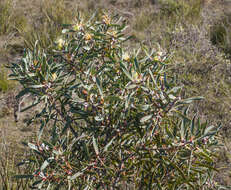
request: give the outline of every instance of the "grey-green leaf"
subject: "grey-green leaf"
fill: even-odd
[[[93,146],[95,151],[97,155],[99,154],[99,150],[97,145],[95,137],[93,135]]]
[[[140,122],[143,123],[151,119],[153,115],[151,114],[146,116],[145,116],[141,118]]]
[[[77,172],[77,173],[70,177],[69,180],[73,180],[82,175],[84,173],[82,172]]]

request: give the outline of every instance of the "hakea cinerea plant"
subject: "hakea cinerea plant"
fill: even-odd
[[[44,189],[193,189],[213,189],[217,187],[213,179],[214,172],[215,146],[217,142],[216,135],[219,128],[202,123],[195,116],[191,120],[188,115],[188,105],[193,101],[202,97],[191,98],[182,100],[179,96],[180,87],[175,87],[173,77],[168,76],[166,55],[143,46],[134,51],[125,46],[125,41],[130,40],[123,35],[127,25],[119,18],[104,14],[99,22],[93,17],[86,22],[79,17],[74,24],[65,25],[61,36],[56,42],[52,52],[46,52],[35,47],[34,51],[26,51],[20,63],[10,65],[12,71],[11,78],[20,82],[23,87],[22,91],[18,94],[18,98],[29,93],[37,98],[29,107],[22,109],[24,111],[38,105],[43,109],[31,118],[30,123],[38,119],[41,123],[36,142],[26,143],[33,151],[33,155],[20,164],[33,164],[34,173],[15,177],[31,178],[33,188]]]

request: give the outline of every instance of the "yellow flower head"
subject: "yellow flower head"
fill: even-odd
[[[155,56],[154,59],[154,61],[160,61],[160,57],[159,56]]]
[[[53,73],[52,76],[52,81],[54,81],[57,77],[56,73]]]
[[[56,41],[58,49],[61,50],[65,43],[65,41],[61,38],[60,38]]]
[[[88,33],[86,33],[85,36],[85,40],[88,41],[92,39],[92,35]]]
[[[130,57],[128,53],[126,52],[125,52],[122,57],[123,60],[128,61],[130,60]]]
[[[103,15],[102,18],[103,18],[103,22],[107,25],[109,25],[111,22],[111,20],[109,16],[107,15]]]
[[[163,52],[160,52],[160,51],[155,54],[158,54],[154,57],[154,61],[161,61],[161,57],[163,54]]]
[[[73,30],[78,31],[83,29],[83,24],[81,23],[76,23],[78,24],[73,25]]]
[[[159,79],[161,80],[159,81],[161,81],[165,80],[164,79],[163,75],[162,77],[161,75]]]
[[[161,57],[163,54],[163,52],[159,51],[155,54],[157,55],[154,57],[154,61],[161,61]]]
[[[34,60],[33,64],[34,62],[34,66],[37,66],[38,62],[37,60]]]
[[[134,81],[139,82],[142,80],[142,76],[136,72],[137,71],[132,70],[132,77]]]
[[[113,30],[109,30],[108,29],[107,34],[115,38],[117,37],[117,32]]]

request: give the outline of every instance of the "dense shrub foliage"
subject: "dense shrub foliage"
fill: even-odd
[[[11,68],[12,72],[11,77],[20,82],[23,88],[16,98],[21,97],[29,93],[35,96],[35,101],[23,111],[39,105],[42,110],[31,119],[30,124],[39,119],[41,123],[36,142],[27,143],[34,153],[19,164],[31,164],[34,168],[34,173],[16,176],[18,178],[31,178],[34,182],[32,187],[42,189],[179,189],[213,189],[217,186],[213,179],[214,163],[215,155],[212,146],[217,144],[216,135],[219,127],[209,126],[205,123],[201,123],[195,116],[191,119],[188,115],[188,105],[194,100],[202,99],[199,97],[182,100],[178,95],[181,88],[174,86],[173,79],[167,72],[167,58],[163,53],[152,50],[143,46],[133,52],[128,52],[124,42],[129,39],[124,36],[125,26],[120,18],[110,16],[105,14],[100,22],[92,18],[86,22],[79,17],[73,25],[66,25],[62,36],[57,40],[52,52],[47,53],[38,48],[33,51],[26,51],[20,63],[12,63]]]

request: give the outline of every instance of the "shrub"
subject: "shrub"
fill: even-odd
[[[229,14],[225,15],[224,16],[224,17],[218,20],[214,25],[210,27],[210,39],[212,43],[220,49],[224,51],[229,57],[231,53],[231,46],[230,41],[231,37],[230,32],[230,25],[231,15]]]
[[[42,107],[41,112],[31,118],[30,123],[39,119],[41,123],[36,142],[26,143],[33,152],[33,156],[25,160],[25,164],[34,163],[34,173],[15,176],[19,178],[31,178],[34,182],[32,186],[36,188],[73,189],[187,189],[214,189],[216,185],[213,179],[215,153],[211,147],[217,143],[216,136],[219,127],[207,126],[207,123],[201,123],[195,115],[191,120],[188,114],[188,105],[194,100],[202,99],[198,97],[182,100],[179,96],[180,87],[175,87],[173,78],[167,72],[167,56],[143,46],[139,50],[129,51],[124,42],[130,38],[124,35],[125,26],[117,16],[102,15],[102,21],[97,21],[92,18],[85,22],[79,17],[74,25],[68,25],[62,30],[63,35],[57,40],[52,52],[48,53],[36,47],[33,51],[26,51],[20,63],[12,63],[10,67],[12,72],[11,77],[22,84],[23,90],[18,94],[17,99],[29,93],[35,96],[35,100],[26,110],[37,105]]]

